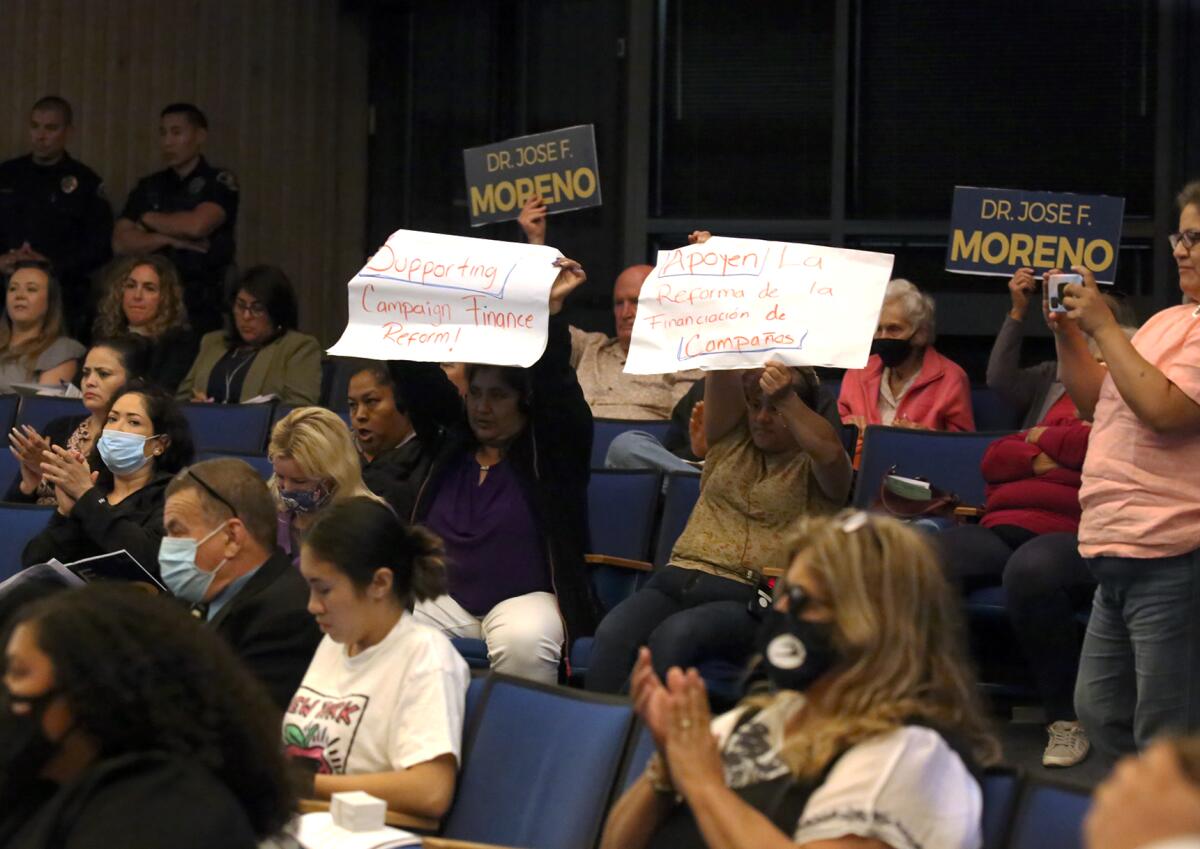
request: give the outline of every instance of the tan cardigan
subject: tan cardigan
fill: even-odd
[[[321,379],[321,349],[315,337],[290,330],[260,350],[248,368],[238,401],[262,395],[276,395],[281,403],[293,405],[316,404],[319,398]],[[176,396],[181,401],[191,400],[194,389],[206,390],[212,370],[228,349],[224,331],[218,330],[205,334],[202,338],[198,354],[187,375],[179,385]]]

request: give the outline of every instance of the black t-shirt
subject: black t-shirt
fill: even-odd
[[[99,176],[84,164],[65,154],[58,162],[47,166],[36,164],[30,154],[0,163],[0,253],[18,248],[27,241],[36,252],[47,256],[68,285],[79,282],[111,257],[112,213]]]
[[[130,194],[120,217],[136,222],[147,212],[190,212],[204,202],[215,203],[225,211],[225,220],[209,237],[209,250],[204,253],[167,247],[160,252],[169,257],[178,269],[185,284],[209,282],[222,279],[227,267],[233,263],[235,252],[235,233],[239,199],[238,184],[234,173],[211,165],[201,156],[196,166],[182,178],[170,167],[141,179]]]

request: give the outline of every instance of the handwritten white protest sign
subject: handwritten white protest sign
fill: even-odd
[[[696,368],[712,370],[755,367],[775,357],[788,364],[860,368],[865,366],[893,261],[893,255],[804,244],[715,237],[705,243],[659,252],[657,265],[642,286],[625,372],[640,374],[666,373]]]
[[[533,365],[544,351],[547,339],[549,290],[559,270],[551,263],[562,254],[550,247],[402,230],[395,232],[349,283],[349,319],[343,335],[327,353],[335,356],[439,362],[454,361],[523,366]]]

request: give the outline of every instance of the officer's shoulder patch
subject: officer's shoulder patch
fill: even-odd
[[[62,177],[60,181],[60,189],[65,194],[73,193],[78,187],[78,180],[75,175],[69,174]]]
[[[205,181],[203,177],[197,176],[190,180],[187,187],[190,194],[199,194],[203,189],[205,185]]]
[[[234,173],[228,170],[222,170],[217,175],[217,181],[231,191],[235,192],[239,191],[237,179]]]

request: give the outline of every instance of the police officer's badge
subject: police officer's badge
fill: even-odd
[[[188,185],[188,190],[190,194],[197,194],[201,192],[205,185],[205,181],[203,177],[197,176],[190,181]]]
[[[236,177],[231,171],[223,170],[217,174],[217,180],[230,191],[237,192],[239,189]]]
[[[60,182],[60,189],[65,194],[69,194],[75,191],[78,186],[78,179],[73,175],[65,175]]]

